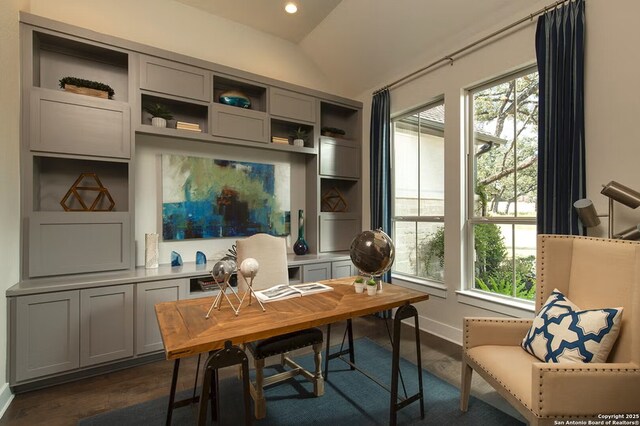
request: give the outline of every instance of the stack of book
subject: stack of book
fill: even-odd
[[[176,129],[186,130],[200,132],[202,131],[198,123],[192,123],[180,121],[177,121],[176,125]]]
[[[284,137],[282,137],[272,136],[272,143],[280,144],[284,144],[288,145],[289,143],[289,139]]]

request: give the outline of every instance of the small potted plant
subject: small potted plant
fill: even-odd
[[[302,129],[301,127],[297,127],[299,128],[296,130],[293,142],[293,145],[297,147],[303,147],[307,136],[307,131]]]
[[[173,116],[169,110],[165,105],[157,103],[152,104],[148,104],[144,106],[144,110],[149,113],[152,117],[151,124],[156,127],[166,127],[167,121],[173,119]]]
[[[355,292],[358,293],[363,293],[364,291],[364,285],[365,287],[364,279],[361,277],[359,277],[354,280]]]
[[[369,296],[373,296],[376,294],[377,288],[377,283],[375,279],[372,278],[367,281],[367,293]]]

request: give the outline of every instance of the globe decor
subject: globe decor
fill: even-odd
[[[378,278],[390,269],[393,264],[395,257],[395,247],[390,237],[380,229],[374,230],[363,231],[352,240],[350,247],[350,257],[353,264],[363,273]],[[382,285],[380,281],[378,283],[378,292],[382,292]]]

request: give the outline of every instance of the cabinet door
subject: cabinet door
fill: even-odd
[[[312,97],[298,93],[276,88],[272,88],[270,94],[270,113],[281,117],[310,122],[314,123],[316,120],[316,99]]]
[[[183,299],[187,297],[187,288],[189,283],[187,279],[174,279],[174,280],[140,283],[136,285],[136,352],[138,355],[161,350],[163,349],[163,344],[160,333],[154,308],[155,304]]]
[[[303,265],[303,282],[312,282],[329,279],[331,278],[331,262],[322,262],[324,263],[310,264]]]
[[[104,287],[81,290],[81,330],[80,363],[83,367],[133,356],[133,284]]]
[[[321,138],[320,143],[320,175],[353,178],[360,178],[360,158],[359,149],[356,144],[341,140],[337,141],[333,139]]]
[[[351,260],[346,260],[342,261],[332,261],[332,278],[339,278],[348,277],[353,275],[353,266]]]
[[[131,263],[130,254],[130,215],[124,212],[34,212],[29,219],[29,276],[31,277],[127,269]]]
[[[254,141],[267,143],[269,139],[269,124],[265,112],[244,109],[226,105],[217,104],[213,104],[212,111],[212,134],[237,139]]]
[[[356,235],[361,231],[360,215],[352,213],[334,213],[324,212],[320,214],[320,239],[319,250],[322,252],[340,251],[349,250],[351,242]]]
[[[117,101],[94,98],[87,96],[56,91],[33,88],[31,94],[30,117],[30,149],[36,151],[122,158],[130,158],[130,109],[128,105]]]
[[[16,302],[15,329],[15,377],[17,382],[72,370],[79,367],[79,291],[68,291],[18,297]]]
[[[140,70],[140,87],[143,89],[209,102],[211,101],[212,91],[212,73],[204,69],[191,66],[154,57],[141,55]]]

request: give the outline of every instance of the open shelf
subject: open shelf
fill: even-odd
[[[284,138],[288,139],[290,146],[293,146],[293,141],[295,138],[296,131],[300,128],[307,133],[304,144],[304,147],[309,148],[314,148],[314,126],[312,125],[276,119],[271,118],[271,136],[274,137]],[[278,146],[278,143],[272,143],[272,146]],[[281,144],[285,146],[287,144]]]
[[[127,212],[129,209],[128,162],[116,162],[41,156],[33,156],[33,211],[61,212],[65,210],[60,203],[81,173],[95,173],[102,184],[108,191],[114,202],[113,212]],[[78,190],[84,201],[90,205],[95,199],[97,194],[93,191]],[[73,197],[69,197],[66,204],[73,209],[80,209],[82,205]],[[104,197],[97,207],[103,209],[108,208],[109,200]],[[96,182],[89,178],[85,178],[83,186],[97,186]]]
[[[290,285],[302,283],[302,266],[289,266],[288,269],[288,273],[289,283]]]
[[[323,101],[321,104],[321,134],[325,135],[323,128],[328,127],[340,129],[344,131],[345,135],[333,134],[326,134],[326,136],[334,137],[338,140],[343,139],[351,141],[359,140],[361,135],[361,131],[359,115],[359,110]]]
[[[125,52],[106,48],[96,44],[85,43],[67,38],[63,38],[40,32],[33,32],[33,86],[60,90],[58,81],[64,77],[74,77],[104,83],[114,89],[114,100],[128,102],[128,77],[129,55]]]
[[[220,103],[219,100],[220,95],[228,91],[235,91],[240,92],[248,97],[251,101],[251,105],[248,109],[257,111],[266,112],[266,95],[267,91],[266,87],[253,84],[243,80],[230,78],[219,75],[214,75],[214,95],[213,99],[214,103]]]
[[[151,125],[152,115],[145,111],[144,106],[150,104],[160,104],[166,106],[173,116],[173,119],[167,121],[167,128],[176,130],[181,133],[194,134],[208,134],[208,106],[195,103],[191,103],[165,97],[160,97],[146,94],[142,94],[141,111],[141,125]],[[176,122],[179,121],[196,124],[200,126],[201,132],[180,129],[176,129]]]
[[[321,186],[320,194],[321,204],[321,212],[348,213],[358,212],[360,209],[360,201],[359,180],[324,178],[320,179]],[[335,205],[337,210],[332,210],[330,205]],[[326,197],[331,199],[325,200]]]
[[[209,282],[213,279],[210,273],[209,274],[190,278],[189,283],[189,298],[206,297],[210,297],[215,298],[220,292],[218,285],[214,284],[204,290],[199,281]],[[236,273],[231,275],[229,282],[232,287],[237,291],[238,278]],[[227,295],[231,296],[231,290],[226,290]],[[235,297],[232,300],[236,303]],[[226,304],[226,301],[222,302]]]

